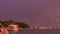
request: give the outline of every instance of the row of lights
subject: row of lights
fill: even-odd
[[[43,26],[37,27],[39,26],[36,26],[32,27],[29,28],[33,29],[60,29],[60,27],[57,27],[53,26],[55,27],[51,26]]]

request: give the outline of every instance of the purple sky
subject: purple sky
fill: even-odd
[[[44,24],[48,25],[51,24],[49,25],[54,24],[60,24],[60,0],[0,0],[0,20],[4,20],[8,19],[6,20],[12,19],[16,21],[21,21],[21,20],[25,22],[30,25],[37,25]]]

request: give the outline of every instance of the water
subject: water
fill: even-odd
[[[60,34],[60,30],[40,30],[36,29],[33,29],[29,30],[20,30],[17,32],[15,32],[9,31],[10,34]]]

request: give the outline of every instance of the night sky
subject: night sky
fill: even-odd
[[[11,20],[9,19],[17,21],[21,21],[25,22],[30,25],[41,25],[46,24],[44,25],[49,25],[58,24],[56,25],[60,24],[60,0],[0,0],[0,20]]]

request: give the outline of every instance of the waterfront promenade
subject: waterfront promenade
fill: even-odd
[[[47,26],[41,25],[43,26],[32,26],[29,28],[34,29],[60,29],[60,26],[55,26],[57,25],[51,26]]]
[[[15,27],[11,29],[7,28],[2,27],[4,28],[0,28],[2,32],[0,32],[0,34],[9,34],[8,30],[12,30],[13,32],[13,29],[16,33],[18,29],[22,29],[20,30],[25,29],[23,30],[30,29],[60,29],[60,26],[31,26],[28,28],[18,28],[14,29]]]

